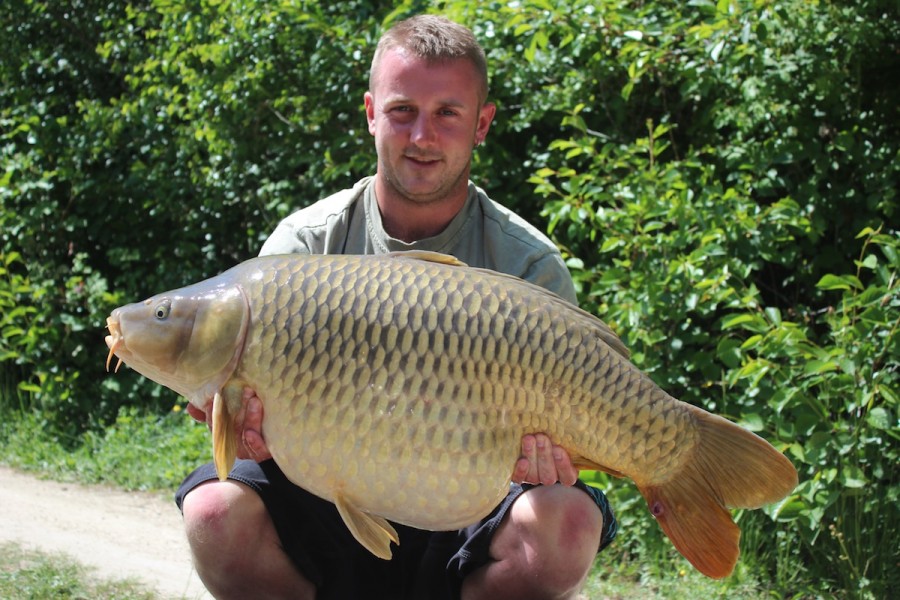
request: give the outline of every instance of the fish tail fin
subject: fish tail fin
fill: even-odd
[[[219,481],[225,481],[236,460],[237,450],[233,431],[234,425],[234,415],[230,413],[225,399],[221,393],[216,393],[213,400],[213,415],[212,434],[214,463]]]
[[[713,496],[703,491],[691,477],[692,473],[687,473],[664,484],[639,488],[655,518],[675,547],[695,568],[708,577],[720,579],[730,575],[740,555],[739,544],[741,532],[732,519],[729,511],[721,506]]]
[[[796,470],[787,458],[763,439],[725,419],[690,406],[699,432],[699,440],[693,453],[684,463],[681,469],[664,482],[638,486],[653,514],[678,551],[700,571],[709,577],[719,579],[730,575],[739,557],[740,530],[733,522],[729,508],[755,508],[781,500],[795,488],[798,482]]]

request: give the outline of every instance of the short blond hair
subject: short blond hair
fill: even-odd
[[[432,62],[439,62],[460,59],[468,60],[475,68],[479,76],[479,85],[478,94],[481,104],[487,101],[488,87],[487,60],[483,49],[469,29],[444,17],[436,15],[419,15],[399,22],[386,31],[379,40],[372,61],[369,77],[369,92],[373,91],[378,67],[384,53],[390,49],[402,48],[417,57]]]

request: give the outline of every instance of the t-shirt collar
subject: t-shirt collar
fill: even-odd
[[[470,181],[468,186],[466,203],[463,207],[442,232],[435,236],[408,243],[390,236],[384,229],[380,211],[377,204],[373,177],[363,194],[367,229],[370,237],[375,245],[376,250],[380,253],[415,250],[449,253],[473,217],[473,213],[477,208],[477,187]]]

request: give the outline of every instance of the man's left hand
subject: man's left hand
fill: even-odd
[[[574,485],[578,477],[578,471],[572,463],[571,458],[566,450],[560,446],[554,445],[548,436],[542,433],[524,435],[522,439],[522,454],[516,464],[512,478],[512,482],[550,485],[558,482],[569,486]]]

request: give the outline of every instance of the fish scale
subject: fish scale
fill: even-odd
[[[714,578],[728,574],[737,560],[739,532],[727,508],[760,506],[783,498],[796,484],[796,471],[772,445],[730,422],[672,398],[634,367],[623,344],[602,321],[548,292],[516,278],[462,265],[451,257],[425,253],[378,256],[281,256],[252,259],[208,280],[115,310],[108,320],[110,352],[140,372],[182,394],[213,415],[214,456],[222,477],[235,459],[231,432],[244,386],[253,388],[263,403],[263,435],[274,458],[288,478],[313,493],[334,502],[354,536],[375,554],[387,558],[398,535],[388,521],[443,531],[467,526],[489,513],[506,494],[523,434],[542,432],[566,449],[577,465],[633,478],[665,533],[696,567]],[[169,366],[171,355],[180,356],[176,367]]]

